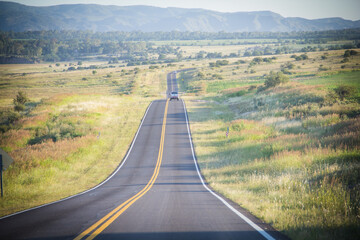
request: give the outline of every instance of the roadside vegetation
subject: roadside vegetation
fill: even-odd
[[[69,66],[77,63],[46,64],[26,65],[0,65],[1,94],[0,133],[0,147],[11,155],[15,162],[4,172],[4,198],[0,200],[0,212],[1,216],[73,195],[97,185],[113,172],[123,158],[138,128],[147,107],[152,100],[160,98],[165,90],[166,72],[171,69],[164,66],[165,71],[155,71],[143,68],[108,68],[109,64],[105,62],[97,62],[98,69],[95,74],[90,70],[68,71],[62,72]],[[94,63],[84,62],[83,66],[95,65]]]
[[[186,93],[186,100],[196,152],[202,173],[213,188],[236,202],[293,239],[353,239],[359,236],[360,218],[360,187],[359,183],[360,165],[360,57],[355,53],[344,68],[341,62],[346,57],[344,51],[329,51],[325,53],[308,52],[305,57],[298,59],[290,54],[277,56],[270,61],[262,61],[258,57],[235,59],[222,66],[215,64],[205,65],[201,68],[183,73],[180,78],[182,90]],[[249,73],[249,69],[254,69],[254,74]],[[326,70],[318,69],[321,64]],[[221,74],[222,78],[214,77]]]

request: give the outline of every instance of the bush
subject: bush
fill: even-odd
[[[272,70],[269,75],[266,78],[265,83],[265,87],[267,88],[274,87],[281,84],[285,83],[289,81],[289,77],[288,77],[281,72],[274,73]]]
[[[331,68],[323,66],[324,65],[320,65],[318,69],[320,71],[327,71],[331,69]]]
[[[197,76],[200,78],[204,78],[205,76],[206,75],[202,72],[198,72]]]
[[[9,130],[19,126],[17,123],[17,121],[21,118],[21,114],[17,112],[9,110],[5,111],[0,112],[0,132],[4,132],[3,133]]]
[[[353,50],[346,50],[343,56],[345,57],[343,58],[346,58],[352,56],[357,55],[357,51]]]
[[[16,112],[20,112],[25,110],[25,105],[17,103],[15,103],[14,108],[14,109]]]
[[[334,89],[334,91],[339,97],[341,101],[342,99],[342,101],[346,98],[347,98],[351,97],[355,95],[355,89],[353,87],[344,85],[342,85],[338,86],[338,87]]]
[[[65,139],[74,138],[84,136],[90,132],[92,128],[88,124],[79,122],[80,121],[74,122],[69,119],[73,113],[62,113],[59,115],[55,115],[50,119],[46,122],[46,126],[42,127],[35,128],[35,134],[34,138],[30,139],[28,143],[31,145],[38,144],[48,140],[52,140],[54,142],[59,141]]]
[[[309,57],[305,54],[300,54],[302,55],[298,56],[295,57],[296,61],[307,60],[308,58]]]
[[[224,78],[219,74],[213,74],[212,76],[213,78],[217,78],[217,79],[221,80]]]
[[[246,91],[245,90],[242,90],[228,94],[228,97],[238,97],[242,96],[246,94]]]
[[[19,91],[17,95],[13,100],[14,106],[14,110],[18,112],[26,110],[25,109],[25,103],[29,101],[29,100],[25,93],[21,91]]]

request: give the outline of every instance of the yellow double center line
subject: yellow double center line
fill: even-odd
[[[162,127],[161,137],[159,150],[158,157],[155,169],[153,174],[150,180],[144,188],[138,193],[117,207],[105,216],[83,232],[73,240],[77,240],[84,239],[89,240],[93,239],[98,235],[113,222],[127,209],[135,202],[148,192],[151,188],[156,180],[159,173],[160,168],[162,160],[163,151],[164,145],[165,132],[166,126],[167,114],[169,99],[166,103],[165,109]]]

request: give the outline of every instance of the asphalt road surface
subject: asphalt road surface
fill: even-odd
[[[236,205],[210,190],[208,186],[204,183],[198,170],[193,150],[187,122],[187,116],[184,101],[169,101],[165,99],[152,102],[147,111],[127,155],[120,166],[109,179],[95,188],[74,197],[0,219],[0,239],[156,239],[276,239],[284,237]],[[177,90],[176,73],[168,73],[168,91]]]

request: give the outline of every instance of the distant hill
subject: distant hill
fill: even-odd
[[[33,7],[11,2],[0,2],[0,31],[14,31],[18,32],[23,31],[48,30],[90,30],[103,32],[110,31],[141,31],[145,32],[162,31],[192,31],[215,32],[221,31],[232,32],[264,32],[311,31],[334,30],[350,28],[360,28],[360,21],[355,21],[345,20],[341,18],[332,18],[312,20],[301,18],[285,18],[278,14],[269,11],[225,13],[201,9],[163,8],[147,6],[109,6],[90,4],[61,5],[45,7]]]

